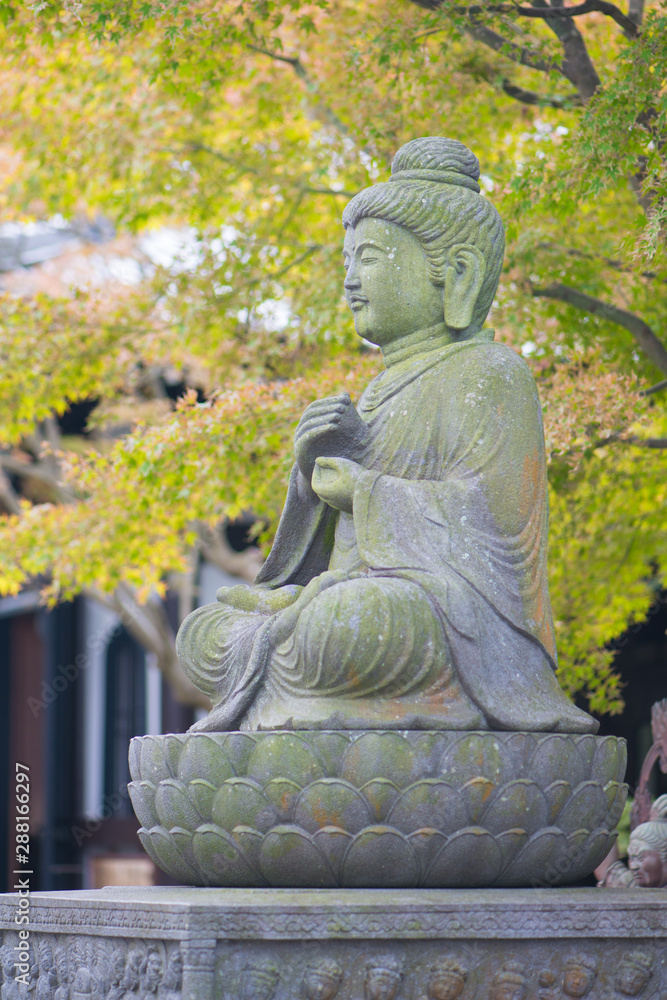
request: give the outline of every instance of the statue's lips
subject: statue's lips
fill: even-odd
[[[364,305],[368,303],[368,299],[363,297],[355,296],[351,296],[348,300],[351,310],[356,312],[360,310]]]

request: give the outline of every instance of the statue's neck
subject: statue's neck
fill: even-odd
[[[454,342],[454,337],[451,331],[443,322],[426,329],[410,333],[386,345],[381,347],[384,361],[387,368],[391,367],[414,357],[443,347]]]

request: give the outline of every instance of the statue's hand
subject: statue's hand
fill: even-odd
[[[312,477],[312,488],[319,497],[332,507],[351,514],[353,510],[353,497],[357,482],[364,469],[357,463],[344,458],[317,457]]]
[[[297,427],[294,438],[296,459],[300,469],[307,481],[311,481],[316,459],[320,456],[342,457],[355,460],[360,457],[368,438],[368,430],[352,403],[349,394],[343,393],[337,396],[326,398],[310,404],[304,412]]]

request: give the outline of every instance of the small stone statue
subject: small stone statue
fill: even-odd
[[[556,653],[546,574],[547,512],[545,448],[537,389],[526,363],[510,348],[495,342],[484,322],[495,295],[503,259],[504,227],[493,205],[480,194],[478,159],[458,141],[434,136],[410,141],[395,154],[390,179],[358,193],[343,211],[345,292],[358,335],[379,346],[386,368],[368,385],[356,407],[345,393],[311,403],[296,428],[294,468],[273,549],[253,587],[221,588],[216,603],[195,610],[180,627],[176,648],[186,673],[215,703],[210,715],[193,726],[194,731],[283,728],[494,730],[572,733],[595,733],[598,723],[571,703],[555,680]]]
[[[635,885],[647,887],[662,887],[667,885],[667,824],[665,820],[644,822],[631,831],[628,849],[628,857],[629,869],[633,873]]]
[[[426,1000],[457,1000],[463,993],[468,975],[467,969],[454,959],[445,959],[436,962],[430,967],[426,990]]]
[[[55,964],[57,973],[58,985],[54,995],[53,1000],[69,1000],[70,996],[70,977],[67,953],[65,949],[61,947],[56,950],[55,955]]]
[[[181,1000],[183,967],[183,961],[180,947],[176,946],[169,954],[167,962],[167,968],[158,992],[159,1000]]]
[[[125,991],[122,984],[125,971],[125,956],[124,951],[120,948],[115,948],[112,952],[109,964],[109,992],[107,1000],[122,1000]]]
[[[3,978],[2,987],[0,993],[1,1000],[18,1000],[19,996],[19,985],[16,980],[16,964],[13,951],[10,945],[3,948],[1,957]]]
[[[526,994],[526,981],[523,971],[523,966],[516,962],[507,962],[494,977],[489,994],[489,1000],[525,1000]]]
[[[279,981],[279,974],[277,969],[271,964],[248,965],[243,971],[241,979],[241,1000],[272,1000]]]
[[[343,972],[339,965],[333,960],[324,958],[313,962],[307,967],[302,981],[301,992],[304,1000],[333,1000],[338,992],[342,980]]]
[[[648,984],[653,972],[653,957],[650,953],[640,950],[635,950],[624,957],[619,965],[615,979],[615,985],[618,992],[627,997],[636,997],[640,995]]]
[[[612,862],[606,870],[602,878],[597,883],[597,887],[616,888],[629,888],[637,885],[633,874],[621,860]]]
[[[157,996],[159,987],[163,976],[163,970],[162,959],[157,948],[153,947],[149,947],[145,958],[141,965],[140,974],[141,980],[142,1000],[150,1000],[151,997]]]
[[[578,1000],[583,1000],[591,991],[597,972],[597,963],[595,959],[585,954],[572,955],[567,959],[564,972],[562,991],[565,996]]]
[[[366,975],[364,981],[364,1000],[395,1000],[399,990],[403,974],[400,962],[390,957],[382,959],[369,961],[366,966]]]

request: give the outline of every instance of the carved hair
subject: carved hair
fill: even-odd
[[[659,821],[664,822],[667,818],[667,793],[658,797],[651,805],[651,813],[654,818],[654,821]]]
[[[401,962],[390,956],[382,958],[371,960],[366,963],[367,974],[375,971],[388,973],[398,978],[402,978],[403,972]]]
[[[566,962],[566,968],[582,968],[587,970],[595,976],[597,972],[597,963],[595,959],[588,955],[580,953],[569,957]]]
[[[458,976],[466,982],[468,972],[466,968],[454,959],[444,959],[435,961],[430,969],[431,975],[436,976],[443,973]]]
[[[645,975],[647,979],[651,977],[653,966],[653,957],[650,953],[637,950],[625,955],[620,965],[628,965],[640,971]]]
[[[306,973],[312,972],[327,976],[332,980],[339,982],[342,979],[343,971],[336,961],[332,959],[325,958],[317,960],[314,960],[307,966]]]
[[[513,984],[525,986],[526,980],[523,974],[523,966],[516,962],[506,962],[496,974],[493,981],[497,984],[508,982]]]
[[[393,161],[390,182],[377,184],[360,192],[346,206],[342,217],[344,227],[355,227],[361,218],[375,218],[396,224],[410,231],[420,242],[426,254],[431,281],[438,286],[444,286],[450,250],[458,244],[472,244],[484,254],[486,272],[467,335],[481,329],[495,296],[503,261],[505,237],[503,224],[494,206],[479,193],[479,163],[475,155],[457,140],[441,137],[425,137],[411,141],[399,149]]]
[[[633,847],[635,848],[641,845],[657,852],[662,860],[663,864],[667,863],[667,823],[663,820],[657,821],[648,821],[637,826],[631,833],[628,853],[630,854]]]

